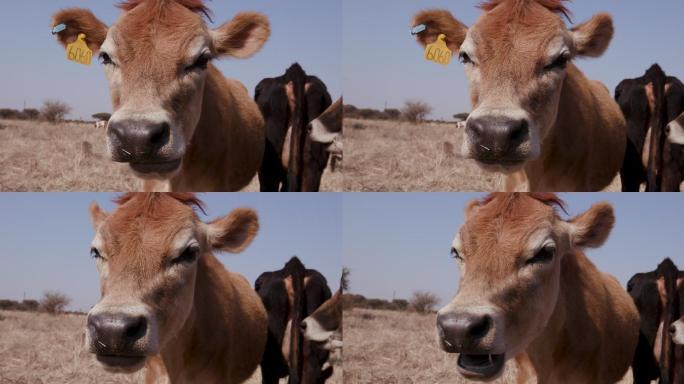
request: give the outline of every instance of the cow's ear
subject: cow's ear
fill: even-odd
[[[415,15],[412,21],[411,28],[421,25],[426,26],[423,31],[416,34],[416,39],[418,43],[424,47],[436,41],[440,33],[446,35],[446,43],[454,56],[458,53],[461,45],[465,39],[468,29],[465,25],[453,17],[449,11],[445,10],[425,10]]]
[[[213,42],[216,52],[220,55],[224,55],[239,58],[247,58],[253,55],[259,51],[268,39],[270,35],[270,24],[268,18],[261,13],[249,12],[237,14],[232,20],[224,24],[217,29],[212,31]]]
[[[615,218],[613,209],[610,204],[603,202],[594,205],[587,211],[574,218],[569,222],[570,226],[570,238],[574,246],[583,247],[598,247],[602,245],[608,237],[615,223]]]
[[[97,203],[93,202],[90,204],[89,211],[92,225],[95,230],[97,230],[105,219],[106,219],[108,215],[105,211],[101,209]]]
[[[610,15],[606,13],[600,13],[593,16],[590,20],[578,25],[571,30],[574,42],[576,54],[580,56],[593,57],[599,57],[607,50],[614,33],[614,29],[612,19]]]
[[[82,33],[86,35],[85,40],[90,49],[94,52],[98,52],[100,47],[106,39],[108,29],[106,25],[97,18],[90,10],[79,8],[72,8],[59,11],[53,15],[51,28],[54,28],[62,23],[67,28],[56,34],[59,43],[64,46],[76,41],[78,35]]]
[[[259,223],[257,214],[254,210],[245,208],[239,208],[234,210],[228,215],[217,219],[207,224],[207,237],[212,248],[234,253],[242,252],[252,241],[256,235],[259,229]]]

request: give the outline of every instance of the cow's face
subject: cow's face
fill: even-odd
[[[198,12],[207,12],[199,5],[194,11],[174,1],[128,1],[123,4],[124,13],[112,27],[108,28],[87,10],[71,9],[59,12],[53,18],[53,25],[64,23],[68,29],[59,35],[60,42],[66,44],[75,38],[76,33],[86,33],[89,45],[99,56],[107,75],[114,112],[107,127],[107,143],[112,160],[128,163],[139,177],[168,179],[179,170],[200,118],[205,82],[211,72],[219,73],[210,63],[212,59],[222,56],[245,58],[257,52],[271,33],[266,16],[254,13],[237,14],[234,19],[215,30],[209,30]]]
[[[606,49],[612,37],[613,30],[611,16],[600,14],[568,31],[557,12],[565,12],[559,0],[556,9],[550,9],[534,1],[493,1],[484,6],[485,12],[470,29],[452,17],[448,11],[432,10],[419,13],[413,20],[414,25],[424,24],[428,28],[417,37],[420,44],[425,45],[435,41],[437,34],[445,34],[447,43],[453,53],[458,55],[464,66],[469,85],[473,110],[466,122],[466,133],[463,145],[464,156],[474,159],[486,169],[505,172],[517,171],[526,161],[538,158],[542,152],[542,146],[556,121],[563,84],[568,72],[578,72],[569,62],[576,56],[600,56]]]
[[[682,345],[684,346],[684,316],[672,324],[670,328],[670,332],[672,339],[675,344]]]
[[[158,353],[172,338],[177,337],[190,314],[194,303],[195,285],[199,269],[206,268],[204,259],[214,248],[238,253],[246,247],[255,235],[258,228],[257,216],[252,210],[239,209],[206,225],[198,219],[192,207],[201,204],[192,197],[182,196],[178,197],[162,194],[130,194],[121,199],[119,207],[111,214],[104,213],[95,203],[91,207],[91,216],[96,232],[91,251],[100,275],[101,300],[88,312],[86,346],[106,369],[115,372],[131,372],[140,369],[149,357]]]
[[[599,246],[607,237],[613,222],[612,208],[605,204],[596,205],[587,212],[570,221],[561,220],[552,205],[563,204],[553,195],[498,194],[481,201],[471,202],[466,210],[466,220],[453,240],[452,253],[460,265],[461,277],[457,294],[451,302],[439,311],[437,321],[438,337],[441,348],[450,353],[459,353],[458,371],[468,379],[487,380],[497,377],[502,371],[506,360],[519,354],[543,331],[556,306],[564,257],[574,257],[573,248],[580,246]]]
[[[666,126],[665,130],[668,140],[672,143],[677,144],[684,145],[684,113],[680,115]]]
[[[339,289],[331,298],[327,300],[300,324],[302,331],[304,337],[308,340],[319,343],[323,343],[323,347],[328,350],[332,349],[333,343],[332,337],[334,332],[340,328],[342,320],[342,296],[341,289]]]

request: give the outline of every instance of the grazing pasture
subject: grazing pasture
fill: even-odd
[[[462,378],[456,371],[456,357],[443,352],[436,343],[435,314],[422,315],[417,313],[379,310],[356,309],[345,309],[343,322],[345,342],[344,365],[345,382],[359,384],[371,383],[386,384],[410,384],[414,383],[457,384],[473,383]],[[517,368],[515,362],[509,361],[503,376],[492,383],[499,384],[515,384]],[[631,372],[618,384],[632,384]]]
[[[0,191],[133,191],[142,189],[142,182],[134,176],[126,164],[115,163],[110,160],[106,150],[105,133],[102,129],[98,129],[91,123],[65,123],[54,124],[36,121],[0,120]],[[343,187],[342,167],[338,167],[336,172],[331,172],[329,167],[322,176],[321,191],[341,191]],[[243,190],[252,192],[260,190],[256,174],[254,180]]]
[[[440,123],[426,122],[415,125],[407,122],[375,120],[345,119],[344,123],[345,167],[345,191],[494,191],[503,189],[502,178],[500,174],[485,172],[473,161],[462,157],[461,152],[464,130],[453,123]],[[621,186],[618,175],[606,191],[619,191]]]
[[[123,384],[143,382],[143,370],[133,375],[111,374],[103,370],[91,355],[84,348],[85,327],[86,315],[66,314],[53,316],[44,313],[9,311],[0,311],[0,383],[23,384],[63,384],[72,383]],[[331,384],[342,384],[342,369],[340,354],[332,354],[330,361],[335,369],[333,377],[327,382]],[[258,368],[253,377],[246,384],[261,384]]]

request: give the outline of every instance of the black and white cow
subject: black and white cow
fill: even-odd
[[[675,77],[667,76],[658,65],[654,63],[642,77],[624,80],[616,87],[615,98],[627,121],[627,139],[625,155],[620,173],[623,191],[638,191],[641,183],[646,182],[646,191],[679,191],[681,182],[684,181],[684,147],[680,145],[677,139],[665,140],[667,133],[667,125],[678,117],[684,110],[684,84]],[[675,133],[672,137],[677,137],[675,126],[670,126]]]
[[[255,282],[255,288],[265,306],[268,313],[268,336],[266,348],[261,364],[262,380],[263,384],[276,384],[280,378],[288,376],[290,384],[323,384],[333,373],[333,367],[323,368],[329,357],[329,352],[321,345],[305,340],[298,325],[332,296],[324,276],[315,270],[305,268],[297,257],[292,257],[281,270],[262,273]]]
[[[658,266],[654,271],[636,274],[629,280],[627,288],[639,311],[640,317],[640,337],[633,361],[632,368],[634,383],[649,383],[653,380],[660,379],[660,383],[684,383],[684,346],[676,345],[673,341],[673,336],[677,331],[676,327],[672,330],[673,323],[681,317],[684,312],[684,272],[678,270],[676,265],[667,257]]]
[[[307,124],[322,114],[333,102],[325,84],[317,77],[307,75],[298,63],[294,63],[282,76],[264,79],[256,86],[255,99],[266,122],[266,143],[263,161],[259,173],[260,191],[319,191],[321,177],[327,165],[329,155],[327,145],[312,140],[307,133]]]

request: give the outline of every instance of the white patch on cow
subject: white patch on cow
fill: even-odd
[[[281,345],[281,351],[285,361],[289,361],[291,342],[290,344],[292,329],[292,320],[289,320],[286,326],[283,338]]]
[[[651,134],[652,130],[650,126],[649,126],[646,134],[642,149],[642,163],[645,168],[648,168],[648,161],[650,153],[651,143]]]
[[[672,338],[674,343],[680,345],[684,345],[684,316],[677,321],[672,324],[672,331],[673,329]]]
[[[290,147],[292,131],[292,126],[289,126],[287,130],[283,144],[283,147],[281,155],[281,160],[282,164],[285,169],[288,169],[290,154]]]
[[[667,139],[672,143],[677,144],[684,145],[684,127],[679,123],[679,119],[673,121],[668,124],[666,131],[668,132]]]
[[[310,316],[303,321],[306,325],[304,333],[304,337],[309,340],[317,342],[325,342],[329,340],[333,335],[333,331],[329,331],[324,329],[320,323],[314,318]]]
[[[340,134],[335,132],[330,132],[326,126],[321,122],[317,118],[311,122],[311,129],[310,136],[313,141],[325,144],[331,144]]]

